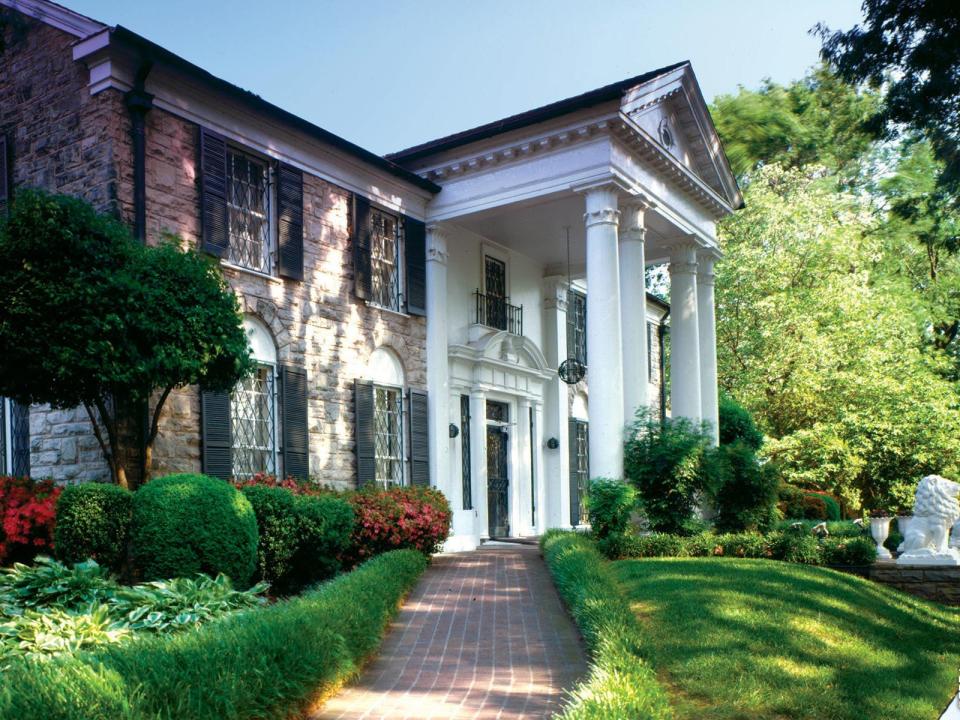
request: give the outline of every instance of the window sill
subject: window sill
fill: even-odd
[[[284,279],[278,276],[269,274],[234,264],[221,258],[220,263],[221,267],[227,269],[240,273],[257,277],[278,285],[284,285]]]
[[[394,310],[391,308],[386,307],[370,301],[365,301],[366,307],[377,310],[404,318],[411,318],[413,316],[403,311]]]

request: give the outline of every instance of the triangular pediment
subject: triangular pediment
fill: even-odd
[[[695,77],[689,64],[629,89],[623,95],[622,111],[649,139],[733,206],[739,205],[739,191]]]

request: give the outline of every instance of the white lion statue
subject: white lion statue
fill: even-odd
[[[960,552],[948,546],[950,529],[960,518],[960,506],[957,499],[960,494],[960,485],[937,475],[929,475],[921,480],[916,490],[913,517],[909,524],[903,544],[903,551],[897,562],[901,564],[937,564],[960,565]]]

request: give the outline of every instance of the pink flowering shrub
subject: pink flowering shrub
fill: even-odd
[[[434,488],[414,486],[384,489],[369,487],[354,493],[350,497],[356,516],[352,545],[357,561],[394,549],[415,549],[427,554],[436,552],[449,534],[452,515],[449,505],[443,494]]]

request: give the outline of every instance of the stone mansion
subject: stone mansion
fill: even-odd
[[[470,549],[486,538],[526,536],[586,522],[582,494],[589,477],[623,477],[623,429],[639,408],[717,423],[713,264],[719,256],[715,223],[743,203],[689,62],[682,62],[505,119],[381,157],[243,90],[121,26],[107,26],[47,0],[0,0],[6,47],[0,57],[0,207],[26,186],[77,196],[125,220],[139,239],[152,244],[170,232],[216,259],[239,300],[257,371],[228,394],[183,387],[168,400],[153,453],[154,472],[203,472],[228,479],[262,472],[311,478],[341,488],[370,484],[433,484],[447,496],[455,514],[449,549]],[[71,482],[106,479],[107,468],[84,411],[57,411],[0,400],[0,474],[29,474]],[[645,267],[670,263],[670,304],[646,293]],[[663,352],[668,324],[670,353]]]

